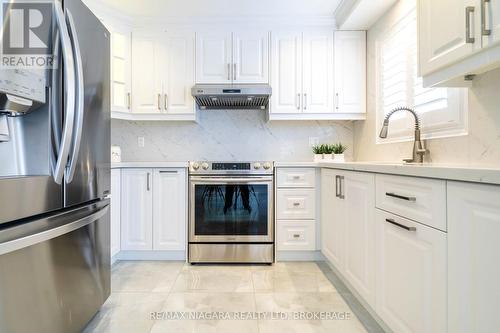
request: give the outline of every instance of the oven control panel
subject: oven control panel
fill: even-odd
[[[243,162],[212,162],[204,161],[200,162],[194,161],[189,163],[189,172],[192,174],[273,174],[274,168],[273,162],[267,161]]]

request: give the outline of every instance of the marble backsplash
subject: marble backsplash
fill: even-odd
[[[263,160],[286,161],[310,161],[313,157],[309,143],[309,137],[318,137],[321,143],[330,143],[341,142],[347,145],[346,157],[349,161],[353,155],[353,123],[346,121],[342,122],[320,121],[293,122],[291,121],[267,122],[264,111],[232,110],[220,110],[216,111],[199,111],[199,123],[181,122],[135,122],[116,120],[112,120],[111,140],[113,145],[121,146],[122,156],[122,161],[176,161],[199,160]],[[145,147],[138,147],[138,137],[145,137]]]

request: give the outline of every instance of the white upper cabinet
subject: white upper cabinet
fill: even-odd
[[[202,84],[252,83],[268,83],[269,61],[269,32],[260,31],[247,30],[232,33],[223,31],[208,32],[202,31],[196,33],[196,82]]]
[[[141,34],[133,32],[132,55],[132,60],[133,78],[132,89],[133,93],[132,100],[132,109],[133,113],[160,113],[162,110],[161,106],[162,90],[161,80],[163,71],[163,67],[161,63],[161,59],[164,54],[163,46],[159,41],[160,37],[156,34]]]
[[[187,182],[185,169],[161,169],[159,170],[154,170],[153,181],[153,249],[158,250],[175,250],[184,251],[186,244],[186,231],[187,225],[186,220],[187,205],[186,187]]]
[[[233,33],[233,82],[238,83],[269,83],[269,32],[265,31],[261,32],[248,30],[250,31],[239,31]]]
[[[464,58],[481,47],[480,32],[474,24],[475,22],[479,22],[480,8],[477,6],[478,0],[422,0],[417,2],[419,3],[419,27],[420,41],[419,45],[420,65],[420,70],[422,75],[426,75],[440,68]],[[466,12],[469,12],[470,22],[468,25]],[[468,26],[470,31],[467,33]],[[469,40],[466,36],[470,36]]]
[[[335,31],[335,96],[336,100],[335,113],[362,114],[366,113],[366,32],[362,31]]]
[[[490,31],[489,35],[485,35],[483,38],[483,45],[488,46],[492,46],[496,45],[500,43],[500,2],[495,0],[491,0],[483,3],[485,12],[485,29]]]
[[[272,32],[272,71],[271,84],[273,92],[271,98],[271,113],[301,113],[302,81],[302,34],[291,32],[280,32],[276,33]]]
[[[500,265],[500,245],[499,241],[500,227],[500,187],[496,186],[454,182],[448,182],[448,252],[449,256],[448,273],[448,316],[449,332],[457,333],[476,332],[496,332],[500,326],[500,317],[497,310],[500,297]]]
[[[232,78],[232,36],[231,32],[217,32],[201,31],[196,33],[196,83],[217,83],[222,84],[231,82]]]
[[[328,30],[305,31],[302,33],[281,31],[272,33],[271,54],[271,83],[273,91],[269,116],[269,120],[333,120],[364,119],[366,110],[366,39],[365,32],[359,31],[335,32]]]
[[[495,0],[442,0],[438,1],[428,0],[418,1],[419,70],[423,78],[424,86],[446,86],[450,87],[471,85],[468,80],[473,74],[480,74],[499,67],[500,63],[500,3]]]
[[[131,30],[127,28],[120,29],[113,27],[111,30],[111,46],[110,50],[111,54],[111,111],[129,112],[131,108]]]
[[[194,84],[194,57],[195,37],[193,32],[176,32],[174,33],[167,33],[165,37],[165,75],[163,81],[163,111],[172,114],[190,114],[194,113],[194,100],[191,94],[191,89]]]
[[[303,112],[312,113],[330,113],[334,111],[333,104],[334,83],[333,76],[333,35],[330,31],[325,33],[303,33],[303,57],[302,106]]]
[[[194,84],[194,60],[195,36],[194,32],[180,31],[142,31],[133,33],[132,54],[133,81],[132,94],[132,114],[144,113],[148,117],[157,117],[151,119],[166,120],[194,120],[195,115],[194,101],[191,95],[191,89]],[[131,118],[131,120],[149,120],[141,118]]]

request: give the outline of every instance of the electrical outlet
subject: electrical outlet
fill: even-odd
[[[138,146],[140,147],[144,147],[145,145],[145,138],[143,137],[138,137]]]
[[[319,144],[319,138],[317,137],[309,137],[309,146],[311,147]]]

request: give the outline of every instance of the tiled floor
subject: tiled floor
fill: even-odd
[[[296,262],[278,263],[272,266],[241,266],[237,265],[223,266],[204,265],[193,266],[180,262],[138,262],[128,261],[115,264],[112,271],[112,294],[101,310],[89,324],[84,332],[132,332],[136,333],[149,332],[233,332],[241,333],[250,332],[368,332],[347,303],[343,294],[339,293],[324,273],[326,269],[313,262]],[[172,312],[210,313],[217,312],[268,313],[273,312],[286,313],[293,316],[301,313],[322,312],[348,314],[351,318],[342,320],[268,320],[264,318],[248,320],[223,320],[151,319],[151,312],[165,313]]]

